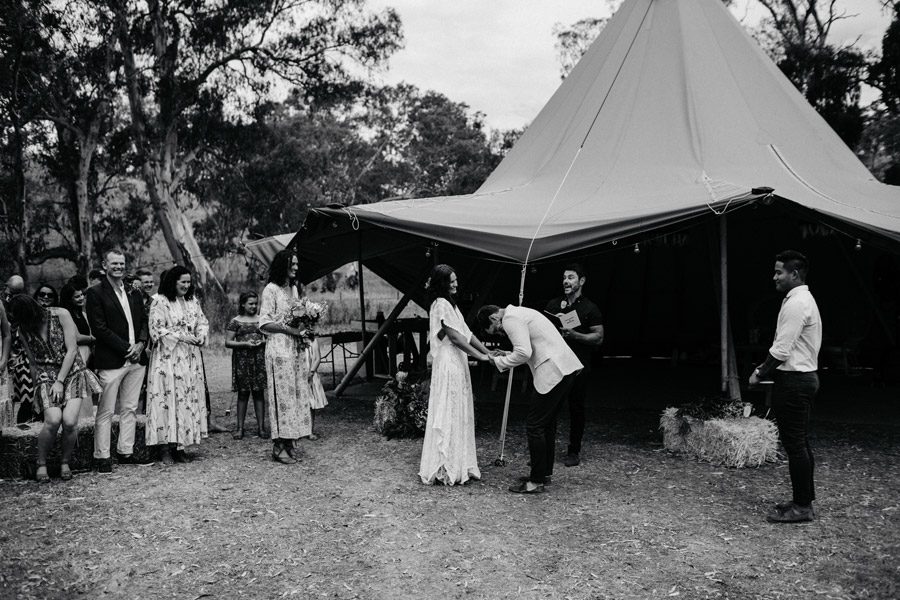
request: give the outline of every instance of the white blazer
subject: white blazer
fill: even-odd
[[[510,305],[506,307],[502,321],[503,329],[513,345],[513,351],[509,354],[496,358],[495,363],[502,372],[527,362],[532,374],[536,391],[541,394],[546,394],[556,386],[565,376],[583,369],[583,365],[565,341],[553,323],[538,311],[529,308]]]

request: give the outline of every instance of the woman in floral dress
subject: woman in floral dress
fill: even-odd
[[[10,387],[11,387],[7,370],[11,346],[11,333],[4,306],[0,301],[0,428],[15,425],[15,405],[12,399]]]
[[[22,293],[10,299],[10,315],[17,327],[17,333],[31,365],[35,387],[34,402],[42,405],[44,425],[38,437],[38,448],[36,478],[38,482],[49,482],[46,464],[47,456],[56,439],[59,428],[62,422],[62,455],[60,475],[64,481],[72,478],[69,462],[77,437],[77,424],[81,401],[102,389],[96,376],[87,369],[77,351],[76,334],[77,330],[68,311],[54,307],[44,307]]]
[[[208,334],[208,322],[195,296],[190,273],[185,267],[178,265],[167,272],[151,305],[149,320],[149,326],[153,347],[148,368],[147,385],[147,403],[146,446],[160,446],[160,459],[167,465],[177,462],[190,462],[191,458],[184,450],[187,446],[198,445],[202,438],[208,437],[208,428],[204,389],[205,384],[200,349],[206,342]]]
[[[458,283],[456,274],[450,266],[441,264],[432,269],[427,288],[432,301],[429,311],[429,342],[433,359],[427,420],[419,473],[424,484],[463,484],[471,478],[480,479],[481,475],[477,463],[474,426],[474,403],[468,357],[485,362],[489,360],[488,351],[469,329],[455,301]]]
[[[294,450],[296,441],[311,434],[311,407],[310,388],[307,382],[306,339],[306,330],[295,325],[290,317],[291,308],[299,304],[299,296],[294,283],[299,269],[297,256],[288,250],[283,250],[275,256],[270,266],[268,283],[262,292],[260,314],[260,330],[268,336],[265,357],[270,426],[273,443],[272,457],[274,461],[286,464],[295,463]]]
[[[257,425],[258,437],[264,437],[264,404],[266,384],[265,338],[259,331],[258,307],[259,299],[256,292],[245,292],[240,295],[238,305],[238,316],[232,319],[226,327],[226,337],[225,346],[232,349],[232,386],[237,395],[237,425],[233,439],[242,439],[244,435],[244,424],[250,396],[252,393]]]

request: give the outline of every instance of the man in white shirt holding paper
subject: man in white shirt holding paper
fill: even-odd
[[[817,372],[817,359],[822,339],[822,322],[816,302],[805,283],[809,267],[809,260],[799,252],[788,250],[776,255],[773,280],[777,291],[787,293],[778,316],[775,338],[766,361],[755,369],[749,380],[750,385],[754,386],[765,380],[773,380],[772,407],[781,440],[787,454],[793,491],[792,501],[777,504],[774,511],[767,515],[769,522],[792,523],[811,521],[815,515],[812,503],[815,499],[814,478],[814,459],[808,440],[808,432],[814,398],[819,388]]]

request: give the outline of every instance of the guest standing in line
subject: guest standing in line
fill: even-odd
[[[197,445],[208,435],[204,388],[205,382],[199,348],[206,344],[208,333],[208,322],[196,298],[190,272],[183,266],[177,265],[168,271],[160,287],[160,292],[151,304],[149,327],[153,347],[148,368],[146,446],[160,446],[160,459],[168,466],[175,462],[191,462],[191,456],[185,452],[185,447]]]
[[[77,350],[76,335],[77,329],[69,314],[65,309],[54,307],[43,307],[26,295],[17,295],[10,300],[10,312],[17,325],[17,330],[36,376],[34,401],[40,403],[43,410],[44,425],[38,437],[38,448],[36,478],[38,482],[49,482],[46,464],[47,457],[62,423],[62,455],[60,476],[64,481],[72,478],[69,462],[77,437],[77,424],[81,401],[102,388],[96,376],[86,368]]]
[[[814,474],[814,458],[809,442],[809,426],[814,399],[819,389],[817,361],[822,339],[822,323],[817,304],[806,283],[809,266],[809,260],[799,252],[789,250],[776,254],[773,278],[776,290],[786,294],[777,319],[775,338],[765,362],[755,369],[749,380],[751,387],[763,380],[773,380],[771,403],[780,438],[787,454],[793,494],[792,501],[776,504],[774,511],[767,515],[767,521],[792,523],[812,521],[815,515],[812,503],[815,499]]]
[[[11,389],[11,384],[7,369],[11,347],[11,332],[6,312],[4,303],[0,302],[0,428],[14,425],[16,421],[16,408],[12,398]]]
[[[245,292],[240,295],[238,303],[238,315],[232,319],[226,327],[225,347],[232,349],[232,388],[237,394],[237,402],[236,429],[233,435],[233,439],[242,439],[244,435],[244,425],[250,397],[252,394],[257,426],[257,435],[261,438],[265,437],[264,430],[264,412],[266,383],[265,338],[260,332],[258,311],[259,299],[256,292]]]
[[[60,306],[68,311],[77,329],[76,338],[79,353],[85,365],[91,365],[90,356],[95,339],[91,333],[86,313],[86,300],[85,291],[88,287],[86,279],[81,276],[74,276],[66,283],[60,291]],[[81,403],[80,418],[95,418],[95,410],[92,398],[84,398]]]
[[[59,299],[58,294],[54,287],[42,281],[35,290],[33,297],[38,303],[40,305],[45,308],[59,306]]]
[[[433,267],[427,286],[427,292],[432,300],[429,311],[429,335],[430,351],[433,359],[427,420],[420,465],[419,476],[424,484],[465,484],[469,479],[480,479],[481,475],[477,462],[474,425],[474,403],[468,357],[485,362],[489,361],[489,352],[468,327],[456,303],[458,284],[457,275],[449,265],[441,264]]]
[[[315,432],[315,423],[316,413],[325,408],[328,404],[324,389],[318,371],[321,361],[321,352],[317,338],[313,338],[310,341],[305,353],[308,373],[307,380],[310,390],[311,412],[311,432],[307,439],[314,441],[319,439]]]
[[[297,462],[294,454],[296,441],[311,434],[311,405],[310,390],[307,380],[305,349],[307,332],[293,322],[289,311],[300,301],[295,282],[299,267],[297,256],[289,250],[283,250],[274,257],[269,269],[269,281],[262,292],[260,315],[260,330],[268,336],[265,353],[270,426],[273,443],[272,459],[285,465]]]
[[[136,426],[136,411],[147,360],[144,351],[148,337],[148,317],[139,293],[125,287],[123,280],[126,266],[125,254],[120,250],[110,249],[104,255],[103,265],[105,274],[98,284],[90,287],[86,291],[88,320],[92,334],[96,339],[93,356],[93,366],[103,387],[96,413],[94,436],[94,455],[99,473],[112,473],[112,461],[110,453],[112,416],[117,406],[119,410],[118,461],[121,465],[133,463],[133,450]]]

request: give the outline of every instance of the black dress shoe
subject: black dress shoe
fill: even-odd
[[[552,476],[546,476],[545,478],[544,485],[551,485],[552,483]],[[518,481],[522,482],[526,482],[530,481],[530,480],[529,476],[523,476],[518,479]]]
[[[529,481],[524,481],[509,487],[509,491],[514,493],[529,494],[538,494],[544,492],[544,484],[536,484]]]
[[[137,464],[137,460],[134,458],[133,454],[128,454],[126,455],[122,454],[118,454],[116,460],[117,464]]]
[[[768,514],[766,518],[769,522],[778,523],[794,523],[809,522],[815,519],[812,506],[805,507],[792,503],[788,507],[783,510],[776,510]]]
[[[580,462],[580,454],[574,454],[570,453],[565,456],[563,460],[563,464],[567,467],[579,466]]]
[[[189,463],[193,461],[193,457],[189,454],[182,450],[175,450],[173,457],[175,462],[180,463]]]
[[[98,473],[104,474],[108,474],[112,473],[112,461],[110,458],[96,460],[97,468]]]

